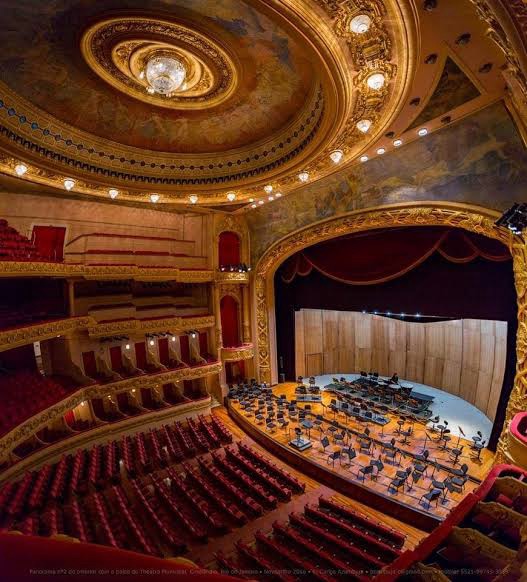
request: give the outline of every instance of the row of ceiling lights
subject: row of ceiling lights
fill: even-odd
[[[282,196],[281,192],[274,192],[273,185],[267,185],[263,188],[269,202]],[[338,149],[331,152],[329,156],[334,165],[340,163],[344,155],[342,150]],[[371,128],[371,120],[362,120],[357,123],[359,130],[365,133]],[[28,171],[28,167],[22,163],[18,163],[15,167],[15,172],[20,178]],[[73,189],[75,185],[75,181],[70,178],[66,178],[63,182],[64,188],[69,191]],[[298,178],[301,183],[305,183],[309,181],[309,172],[303,171],[298,174]],[[254,198],[250,198],[249,201],[254,209],[259,205],[263,205],[265,200],[261,199],[256,202]],[[231,191],[227,193],[226,197],[229,202],[234,202],[236,199],[236,193]],[[110,198],[115,199],[119,194],[118,190],[113,188],[108,190]],[[157,203],[160,198],[159,194],[154,193],[149,196],[152,203]],[[196,204],[199,199],[197,195],[193,194],[188,197],[191,204]],[[427,135],[428,131],[426,128],[420,128],[417,133],[421,137]],[[404,142],[400,139],[396,139],[393,143],[394,147],[400,147]],[[377,150],[377,154],[381,155],[386,152],[386,148],[382,147]],[[366,162],[370,158],[364,154],[360,159],[361,162]]]

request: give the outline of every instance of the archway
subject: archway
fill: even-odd
[[[291,255],[307,246],[345,234],[375,229],[403,226],[438,225],[452,226],[460,228],[499,240],[509,248],[512,254],[518,305],[517,364],[515,381],[507,407],[504,432],[513,415],[527,407],[527,246],[520,237],[514,237],[507,230],[494,226],[499,213],[485,208],[455,203],[422,202],[418,203],[388,205],[365,211],[358,211],[317,223],[294,232],[279,240],[268,249],[260,259],[256,268],[255,302],[257,329],[257,367],[259,380],[275,384],[277,379],[276,344],[274,304],[274,275],[279,266]],[[498,447],[497,461],[501,459],[506,440],[502,433]]]
[[[220,302],[221,323],[223,346],[227,348],[239,346],[241,344],[240,337],[240,330],[239,305],[235,298],[230,295],[225,295]]]

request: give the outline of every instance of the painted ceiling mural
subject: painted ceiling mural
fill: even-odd
[[[516,201],[525,201],[525,185],[527,181],[527,153],[505,106],[500,102],[465,119],[389,154],[335,174],[326,179],[309,185],[289,196],[248,214],[247,218],[251,232],[252,261],[254,265],[264,251],[275,241],[298,229],[328,218],[360,209],[386,204],[420,200],[466,202],[504,211]]]
[[[15,11],[11,0],[0,0],[2,23],[0,30],[0,79],[21,96],[61,121],[93,134],[125,145],[159,151],[187,153],[215,152],[236,148],[267,138],[274,132],[291,122],[302,108],[315,82],[309,56],[279,24],[241,0],[148,0],[127,0],[126,11],[142,10],[148,5],[148,10],[161,15],[183,17],[190,22],[199,22],[201,28],[214,30],[232,49],[240,63],[243,73],[234,97],[212,109],[185,111],[153,107],[114,89],[90,70],[79,52],[79,39],[87,23],[124,6],[121,0],[105,0],[101,2],[88,2],[80,0],[52,0],[45,2],[30,0],[17,0]]]

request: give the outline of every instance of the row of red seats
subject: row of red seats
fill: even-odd
[[[5,219],[0,219],[0,260],[47,260],[42,257],[33,243],[26,237],[21,234],[12,227],[10,227]]]
[[[278,466],[253,448],[239,441],[238,444],[238,449],[243,455],[257,463],[268,472],[272,475],[274,475],[280,480],[285,482],[290,489],[297,493],[305,492],[305,484],[301,482],[287,471]]]
[[[209,450],[209,443],[201,432],[197,427],[196,423],[193,419],[189,418],[187,422],[190,432],[193,441],[196,442],[198,448],[203,452]]]
[[[197,452],[195,447],[190,437],[184,432],[181,422],[176,422],[173,426],[174,433],[180,444],[186,457],[194,457]]]
[[[220,419],[215,415],[211,415],[211,423],[219,438],[222,443],[232,443],[232,435],[230,431]]]
[[[173,462],[180,462],[184,457],[183,452],[176,438],[173,438],[172,434],[167,425],[163,425],[161,430],[164,438],[165,445]]]
[[[244,457],[239,453],[229,448],[225,448],[227,458],[231,460],[240,467],[243,471],[252,476],[255,481],[259,482],[265,487],[273,493],[276,497],[282,501],[290,501],[292,494],[292,492],[286,485],[253,464],[251,460]]]
[[[175,533],[170,525],[162,519],[162,514],[153,507],[151,502],[146,497],[135,480],[131,480],[131,485],[139,505],[146,514],[160,536],[163,543],[169,546],[172,552],[176,554],[180,554],[186,551],[186,545]]]
[[[221,442],[219,436],[215,434],[214,430],[211,424],[205,421],[204,415],[199,415],[199,421],[201,430],[204,432],[207,439],[211,445],[212,448],[218,448],[221,446]]]
[[[0,408],[2,412],[0,419],[0,435],[4,434],[40,411],[65,398],[69,394],[69,389],[61,383],[52,378],[43,376],[39,373],[23,370],[0,375]]]
[[[243,489],[243,490],[256,499],[266,508],[272,508],[276,507],[278,502],[277,498],[235,465],[226,458],[215,453],[212,456],[214,462],[218,468],[223,471],[236,480]]]
[[[43,506],[45,500],[44,498],[47,494],[47,490],[53,469],[51,465],[44,465],[38,473],[35,481],[30,491],[27,503],[29,510],[34,510]]]

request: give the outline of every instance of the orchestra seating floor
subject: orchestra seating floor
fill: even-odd
[[[220,538],[210,539],[206,545],[197,543],[189,547],[189,551],[185,556],[208,568],[216,569],[214,554],[220,551],[226,555],[233,555],[235,543],[241,541],[252,545],[254,541],[254,535],[259,530],[265,533],[271,531],[273,522],[287,520],[289,513],[294,512],[302,513],[305,504],[317,505],[319,496],[330,497],[340,504],[351,508],[377,522],[381,522],[406,536],[404,549],[412,549],[426,537],[426,533],[359,502],[336,492],[283,462],[248,436],[230,417],[225,407],[214,408],[213,414],[218,416],[224,424],[232,433],[234,442],[242,442],[263,453],[272,459],[275,464],[284,469],[306,485],[305,492],[300,495],[294,495],[290,502],[279,504],[277,508],[238,529],[233,530]]]
[[[455,467],[457,469],[465,463],[469,466],[468,474],[472,479],[467,480],[462,493],[448,493],[446,501],[426,507],[426,503],[419,504],[422,495],[430,491],[432,467],[427,470],[429,476],[414,484],[410,491],[405,487],[395,492],[387,489],[396,472],[412,466],[412,460],[410,456],[402,458],[399,465],[386,462],[383,454],[384,468],[375,481],[368,476],[363,480],[357,476],[357,471],[363,466],[368,465],[373,458],[378,458],[381,453],[379,444],[375,447],[372,455],[358,454],[350,465],[347,459],[341,464],[337,461],[334,465],[328,464],[328,456],[330,452],[340,448],[330,438],[331,446],[324,451],[320,443],[320,432],[313,428],[310,435],[313,446],[302,452],[293,451],[303,457],[307,463],[312,463],[330,474],[335,473],[349,481],[361,484],[396,501],[421,510],[441,519],[445,518],[456,505],[470,492],[474,490],[492,467],[494,454],[487,449],[482,449],[480,461],[474,460],[470,454],[471,441],[460,440],[460,446],[465,445],[463,453]],[[401,437],[396,433],[398,414],[389,414],[390,422],[382,428],[372,423],[369,427],[373,437],[387,443],[394,437],[397,447],[408,453],[418,454],[422,451],[425,438],[424,425],[415,423],[413,436],[410,442],[404,445],[400,445]],[[271,439],[286,447],[290,451],[294,450],[288,443],[295,438],[294,428],[300,425],[291,421],[286,430],[279,427],[273,432],[267,431],[264,424],[259,424],[254,416],[246,416],[237,402],[231,402],[232,408],[242,423],[248,423],[266,438]],[[426,447],[430,452],[430,459],[437,459],[442,466],[453,467],[447,451],[440,451],[435,441],[428,440]],[[284,383],[273,387],[274,396],[285,395],[288,401],[294,400],[296,383]],[[305,404],[310,404],[314,415],[324,415],[325,409],[323,405],[311,402]],[[442,481],[451,474],[443,469],[435,470],[434,480]],[[365,426],[351,419],[346,426],[362,432]],[[329,406],[333,394],[323,392],[322,397],[324,405]],[[334,419],[334,414],[328,409],[324,418],[329,421]],[[338,421],[344,426],[344,419],[339,415]],[[457,444],[457,438],[452,438],[452,446]],[[323,429],[327,430],[329,424],[324,422]],[[352,445],[358,452],[356,440]],[[299,407],[304,407],[304,403],[298,402]]]
[[[412,381],[402,380],[403,384],[409,384],[413,386],[416,391],[428,395],[433,396],[434,400],[430,406],[432,412],[432,416],[438,415],[443,419],[448,420],[452,436],[458,436],[459,432],[458,428],[460,425],[468,439],[478,431],[481,431],[484,440],[488,441],[492,428],[492,421],[482,412],[473,405],[459,397],[439,389]],[[322,389],[327,385],[332,383],[333,378],[339,378],[343,377],[348,381],[358,379],[360,374],[345,374],[335,373],[335,374],[315,376],[316,385]],[[307,386],[308,379],[303,380]]]

